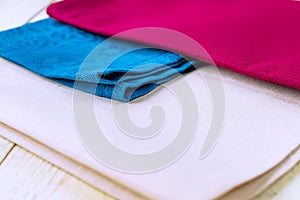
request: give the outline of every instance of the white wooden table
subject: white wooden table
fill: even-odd
[[[18,200],[29,199],[60,199],[64,200],[69,199],[84,199],[113,200],[114,198],[98,189],[82,181],[78,178],[73,176],[43,159],[37,156],[12,142],[11,142],[0,136],[0,199],[14,199]]]

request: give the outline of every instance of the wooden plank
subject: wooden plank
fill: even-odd
[[[256,198],[254,199],[257,200],[287,200],[285,199],[292,200],[298,200],[300,197],[300,162],[298,162],[298,164],[290,171],[277,181],[260,195]]]
[[[45,160],[53,164],[64,171],[66,171],[73,176],[77,177],[85,182],[90,185],[106,193],[111,194],[116,197],[120,199],[141,200],[148,199],[141,196],[133,191],[129,189],[125,186],[119,184],[98,172],[90,169],[90,168],[79,163],[56,151],[26,135],[0,122],[0,135],[16,143],[16,145],[24,147],[24,148]]]
[[[90,186],[53,165],[16,145],[0,166],[0,199],[52,199],[56,200],[79,199],[112,200],[113,198],[102,192]]]
[[[13,148],[14,144],[0,136],[0,163],[2,163],[2,162],[7,155],[11,150]]]
[[[10,29],[11,28],[19,26],[27,22],[34,16],[46,7],[51,1],[52,0],[21,0],[23,1],[17,0],[1,0],[0,3],[0,30]]]
[[[48,14],[47,14],[45,9],[43,10],[32,18],[29,22],[32,23],[30,22],[35,22],[49,17]]]
[[[45,9],[44,9],[38,13],[33,17],[32,18],[29,22],[32,23],[30,22],[35,22],[49,17],[47,13],[46,12],[46,6]],[[60,1],[61,0],[51,0],[53,1],[48,4],[50,5],[50,3],[52,3]]]

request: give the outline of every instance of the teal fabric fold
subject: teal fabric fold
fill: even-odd
[[[180,55],[163,50],[151,48],[144,48],[140,44],[117,40],[113,40],[98,57],[94,57],[94,61],[90,56],[94,49],[108,37],[88,32],[54,20],[49,18],[0,33],[0,56],[18,64],[30,70],[35,73],[67,86],[100,96],[126,102],[144,95],[150,92],[158,86],[177,77],[182,73],[189,71],[193,69],[192,64],[186,60]],[[131,47],[139,49],[120,56],[116,59],[108,66],[101,65],[113,55],[123,51],[125,47]],[[74,84],[76,80],[79,84]]]

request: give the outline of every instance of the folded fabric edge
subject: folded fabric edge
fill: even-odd
[[[104,72],[103,76],[98,77],[100,81],[96,90],[94,86],[91,90],[86,86],[94,84],[84,83],[89,81],[79,80],[75,85],[75,89],[78,89],[88,93],[95,94],[102,97],[109,98],[120,101],[124,102],[128,102],[142,96],[147,94],[160,85],[172,79],[177,77],[178,75],[190,70],[192,63],[190,63],[184,59],[179,55],[174,54],[170,62],[162,67],[157,66],[156,68],[152,66],[148,71],[148,73],[144,74],[130,75],[123,77],[121,82],[114,83],[105,79],[108,75],[116,72],[109,68]],[[43,75],[42,72],[34,70],[29,67],[21,60],[16,59],[13,53],[1,53],[0,56],[12,62],[16,63],[33,72],[46,77],[59,83],[65,85],[69,87],[74,87],[74,83],[75,81],[67,77],[63,78],[64,77],[49,76]],[[33,23],[48,23],[45,19]],[[5,32],[13,31],[22,28],[20,27],[4,31]],[[53,22],[57,20],[50,20],[50,24]],[[157,57],[162,57],[165,55],[157,55]],[[145,70],[140,71],[139,73],[145,72]],[[151,56],[149,63],[153,58]],[[94,74],[94,76],[99,76],[98,74]],[[138,69],[133,71],[139,71],[139,67]],[[67,24],[64,26],[69,27]],[[136,84],[132,84],[133,81]],[[24,26],[29,26],[28,24]],[[149,70],[151,69],[156,69],[154,70]],[[141,77],[139,81],[137,80]]]
[[[30,151],[40,157],[50,162],[71,174],[93,186],[111,195],[120,199],[145,200],[151,199],[143,195],[106,176],[99,172],[94,170],[89,167],[77,162],[77,161],[53,149],[47,145],[36,140],[28,135],[0,121],[0,128],[1,132],[0,135],[24,148]]]
[[[220,200],[225,200],[240,199],[246,196],[247,196],[247,199],[251,199],[262,193],[263,191],[273,184],[292,169],[299,161],[300,157],[300,145],[299,145],[293,149],[282,161],[265,172],[257,176],[252,179],[240,184],[228,191],[220,195],[217,199]]]

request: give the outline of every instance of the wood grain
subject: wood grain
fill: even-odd
[[[0,3],[0,30],[10,29],[11,28],[19,26],[27,22],[40,11],[46,7],[51,1],[52,0],[21,0],[23,1],[17,0],[1,0]]]
[[[0,136],[0,163],[2,163],[2,162],[7,155],[11,150],[12,149],[14,144]]]
[[[120,199],[141,200],[147,199],[139,195],[125,187],[104,176],[100,173],[89,168],[69,158],[50,148],[44,144],[40,143],[27,135],[16,130],[0,122],[0,135],[16,143],[16,145],[24,147],[26,150],[32,152],[36,155],[44,160],[46,160],[56,166],[61,170],[65,171],[69,174],[81,180],[91,187],[97,188],[99,190],[103,191],[108,194],[111,194],[116,197]]]
[[[9,200],[18,199],[34,199],[73,200],[80,199],[113,200],[113,198],[97,189],[93,188],[46,161],[38,157],[18,146],[15,146],[0,166],[0,189],[1,199],[11,199]]]
[[[278,180],[271,186],[255,199],[256,200],[296,200],[300,199],[300,162],[298,162],[296,166],[281,178]]]

